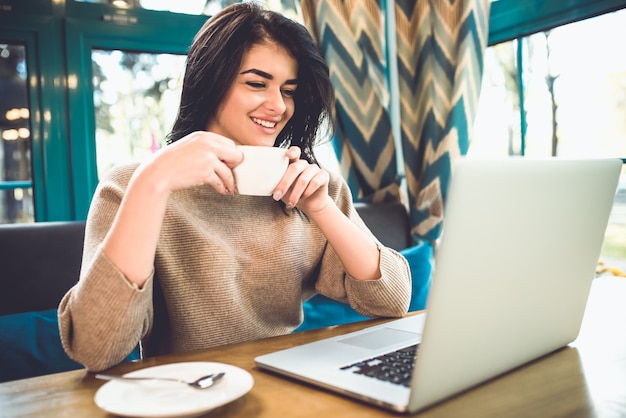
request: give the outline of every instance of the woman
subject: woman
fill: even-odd
[[[189,52],[179,112],[167,146],[142,163],[115,167],[100,181],[89,211],[80,281],[61,300],[59,315],[62,340],[68,354],[94,372],[120,363],[140,341],[144,356],[191,350],[290,333],[302,322],[302,301],[318,292],[347,303],[367,316],[400,316],[407,312],[410,296],[410,274],[404,257],[378,243],[356,214],[346,183],[317,166],[312,149],[317,134],[332,111],[333,97],[327,67],[304,27],[282,16],[248,3],[229,6],[208,20],[196,36]],[[238,196],[232,170],[243,158],[238,145],[279,146],[285,148],[291,164],[271,197]]]

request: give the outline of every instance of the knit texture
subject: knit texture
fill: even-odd
[[[379,244],[381,279],[362,282],[349,276],[332,248],[314,222],[296,210],[285,210],[270,197],[220,195],[209,186],[200,186],[172,193],[168,202],[155,257],[155,268],[158,278],[150,277],[141,289],[130,283],[101,250],[101,244],[115,216],[129,181],[137,164],[115,167],[100,183],[94,196],[87,222],[85,243],[80,280],[64,297],[59,307],[59,322],[63,345],[69,356],[91,370],[102,370],[121,362],[141,340],[144,356],[188,351],[291,333],[302,321],[302,302],[318,292],[336,300],[347,303],[360,313],[369,317],[399,317],[407,312],[411,293],[411,278],[406,260],[395,251]],[[371,235],[353,207],[349,188],[339,176],[331,175],[329,193],[343,213]],[[156,294],[162,294],[164,305],[160,315],[155,313]]]

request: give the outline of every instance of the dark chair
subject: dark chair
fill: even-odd
[[[0,225],[0,315],[52,309],[56,309],[65,292],[78,281],[84,240],[85,222],[76,221],[66,222],[45,222],[26,224],[12,224]]]

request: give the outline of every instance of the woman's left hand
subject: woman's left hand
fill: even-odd
[[[288,208],[296,207],[304,212],[317,225],[339,257],[347,273],[352,277],[358,280],[375,280],[381,277],[380,264],[380,252],[374,240],[362,230],[343,213],[339,209],[329,194],[330,174],[316,165],[300,159],[301,150],[297,147],[290,147],[287,153],[290,163],[286,172],[274,191],[273,198],[278,201],[282,199]]]
[[[285,203],[287,208],[292,208],[297,207],[308,215],[321,210],[325,208],[327,204],[334,204],[328,194],[329,173],[315,164],[311,164],[305,160],[300,159],[301,149],[295,146],[293,146],[288,149],[289,165],[287,171],[275,189],[273,197],[276,201],[281,200]]]

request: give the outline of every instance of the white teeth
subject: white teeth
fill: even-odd
[[[264,127],[269,128],[274,128],[276,125],[276,123],[255,118],[252,118],[253,121],[258,124]]]

